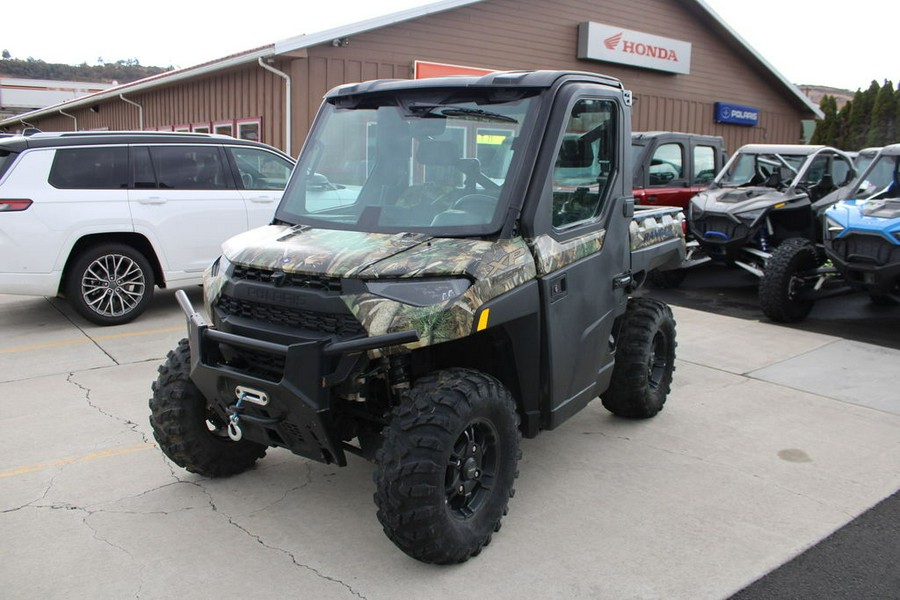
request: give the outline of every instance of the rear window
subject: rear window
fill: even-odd
[[[18,155],[18,153],[5,150],[0,150],[0,178],[2,178],[6,171],[7,171]]]
[[[127,188],[128,183],[127,166],[127,148],[123,146],[110,146],[108,147],[60,149],[56,151],[49,177],[49,183],[54,187],[60,189],[116,189]]]

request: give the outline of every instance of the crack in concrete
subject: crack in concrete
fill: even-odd
[[[240,531],[266,549],[283,554],[289,558],[294,566],[304,569],[312,573],[319,578],[342,586],[354,596],[363,600],[367,600],[366,597],[356,590],[350,585],[340,579],[324,574],[314,567],[300,562],[293,553],[285,549],[270,545],[263,540],[260,536],[253,533],[246,528],[235,521],[233,517],[219,510],[215,503],[211,493],[202,484],[202,482],[187,482],[198,487],[207,498],[210,507],[213,512],[222,516],[231,526]],[[307,486],[308,482],[303,484]]]
[[[268,510],[284,501],[292,493],[304,488],[312,483],[313,479],[312,474],[312,468],[310,463],[305,463],[304,466],[306,473],[305,480],[301,483],[285,491],[280,498],[260,508],[250,512],[251,515]]]
[[[66,381],[84,392],[84,398],[89,407],[95,410],[102,415],[112,420],[122,423],[131,431],[139,435],[144,443],[150,444],[154,443],[145,433],[139,430],[139,424],[128,419],[117,416],[105,410],[93,402],[91,398],[92,389],[85,386],[75,380],[77,372],[69,372]]]

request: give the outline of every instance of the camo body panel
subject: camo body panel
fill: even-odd
[[[666,241],[680,239],[684,242],[683,222],[684,214],[680,210],[676,212],[651,215],[643,217],[638,213],[630,224],[630,246],[632,251],[643,249]]]
[[[600,230],[562,243],[555,240],[547,234],[543,234],[531,240],[530,244],[534,253],[537,272],[540,276],[546,275],[588,256],[597,253],[602,249],[606,234],[606,230]]]
[[[471,335],[474,325],[474,315],[484,303],[525,283],[536,276],[535,264],[528,246],[522,238],[493,241],[428,237],[422,234],[380,234],[348,231],[309,229],[284,226],[267,226],[233,237],[223,245],[224,255],[230,262],[250,267],[321,276],[369,280],[441,277],[466,277],[473,283],[466,292],[455,298],[431,306],[417,307],[369,293],[343,295],[342,299],[370,336],[415,329],[421,340],[406,347],[413,348],[435,344]],[[217,302],[226,280],[222,271],[215,275],[209,269],[204,279],[206,304],[211,307]]]
[[[329,277],[358,277],[360,271],[379,261],[393,256],[430,240],[430,236],[415,233],[385,234],[271,225],[252,230],[229,239],[223,246],[223,253],[232,263],[266,269],[279,269],[286,272]]]

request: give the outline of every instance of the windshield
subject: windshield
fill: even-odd
[[[877,159],[869,165],[867,169],[859,178],[855,199],[878,198],[893,198],[900,197],[900,174],[897,173],[900,166],[900,156],[879,155]]]
[[[776,187],[781,184],[790,182],[797,174],[800,168],[807,159],[807,155],[802,155],[771,153],[739,153],[726,167],[722,174],[717,179],[717,183],[724,187],[751,186],[765,186]]]
[[[407,95],[364,97],[359,106],[343,109],[327,103],[298,161],[275,218],[289,223],[360,231],[390,233],[405,231],[447,235],[486,234],[497,230],[505,212],[504,186],[514,164],[515,142],[529,121],[528,114],[535,102],[533,92],[434,90]],[[502,93],[503,100],[490,96]]]

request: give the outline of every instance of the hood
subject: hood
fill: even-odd
[[[742,187],[740,188],[719,188],[709,189],[696,195],[692,200],[692,204],[703,212],[724,213],[740,213],[769,208],[777,204],[785,202],[793,202],[806,197],[803,193],[789,193],[766,187]]]
[[[845,227],[840,236],[846,235],[853,232],[862,233],[881,233],[893,241],[897,238],[892,234],[900,232],[900,200],[851,200],[840,202],[829,209],[826,213],[827,217]]]
[[[387,234],[310,228],[301,226],[271,225],[246,232],[230,239],[223,246],[223,254],[232,263],[252,267],[328,277],[369,279],[390,278],[407,278],[427,276],[467,276],[475,281],[490,275],[484,271],[491,264],[509,263],[509,255],[515,255],[520,263],[527,251],[524,240],[490,241],[448,238],[437,238],[418,233]]]

